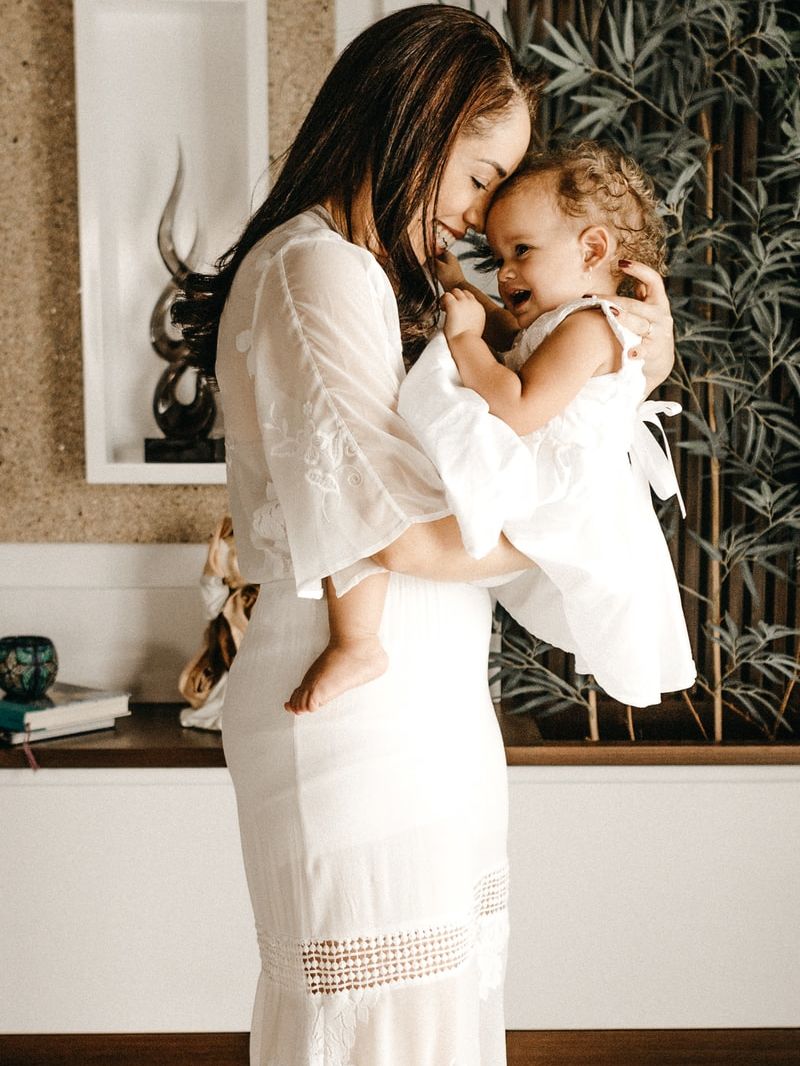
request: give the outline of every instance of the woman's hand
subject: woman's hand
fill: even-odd
[[[662,383],[671,371],[675,360],[673,325],[669,302],[662,277],[656,271],[642,263],[620,260],[619,265],[625,274],[636,279],[636,288],[638,299],[615,296],[611,298],[622,310],[619,320],[627,329],[642,336],[642,341],[631,354],[643,359],[648,393]]]

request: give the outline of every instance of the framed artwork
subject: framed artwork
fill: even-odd
[[[267,0],[74,0],[75,32],[81,280],[87,480],[91,482],[196,483],[225,482],[224,463],[144,463],[144,439],[159,434],[152,412],[153,392],[165,365],[150,344],[150,317],[170,276],[158,252],[158,224],[175,183],[180,152],[184,176],[174,215],[173,237],[176,251],[194,267],[205,269],[236,239],[257,198],[265,192],[268,158],[267,73]]]

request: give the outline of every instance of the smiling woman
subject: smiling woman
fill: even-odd
[[[491,124],[476,121],[462,130],[454,142],[439,184],[432,234],[423,236],[422,213],[414,220],[410,231],[413,247],[420,261],[424,261],[427,249],[432,247],[437,257],[465,234],[467,228],[482,232],[489,203],[500,184],[518,165],[530,139],[531,130],[529,109],[520,98],[509,109],[507,115]]]

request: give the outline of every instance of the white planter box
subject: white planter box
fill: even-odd
[[[508,1029],[783,1027],[800,1025],[800,928],[795,918],[799,867],[796,840],[800,801],[799,767],[525,767],[510,767],[512,936],[506,991]],[[225,769],[213,770],[0,770],[0,869],[4,870],[0,931],[0,1033],[247,1031],[259,964],[241,859],[232,785]]]
[[[511,945],[507,984],[507,1029],[546,1029],[793,1027],[800,1025],[800,923],[797,919],[797,886],[800,881],[800,766],[510,766]]]

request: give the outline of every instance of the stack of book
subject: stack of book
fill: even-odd
[[[18,744],[78,733],[114,727],[116,719],[130,714],[128,693],[103,690],[56,682],[41,700],[23,701],[7,696],[0,699],[0,739],[9,744]]]

